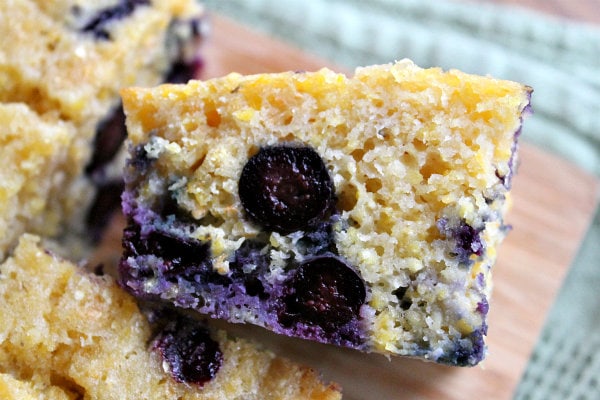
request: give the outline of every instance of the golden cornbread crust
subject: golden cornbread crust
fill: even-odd
[[[151,336],[151,327],[139,310],[133,298],[120,289],[110,277],[89,274],[42,248],[38,237],[27,234],[21,237],[14,254],[0,266],[0,399],[11,399],[151,399],[340,399],[340,393],[335,385],[324,386],[313,370],[298,366],[269,352],[258,350],[248,341],[227,339],[223,331],[214,333],[223,353],[223,362],[216,376],[201,388],[175,381],[164,369],[159,354],[148,349]]]
[[[414,356],[450,364],[474,365],[485,356],[486,317],[491,286],[490,270],[496,259],[496,251],[506,232],[504,217],[516,156],[516,142],[532,89],[518,83],[434,68],[422,70],[407,59],[393,64],[358,68],[352,78],[326,69],[315,72],[294,72],[245,76],[236,73],[206,81],[192,81],[185,85],[162,85],[152,89],[131,88],[121,91],[126,114],[132,161],[126,171],[133,217],[143,221],[142,214],[162,198],[175,199],[177,207],[196,221],[181,234],[209,243],[214,271],[229,277],[231,257],[244,241],[266,234],[245,213],[238,195],[238,181],[244,165],[259,149],[288,142],[312,147],[324,161],[335,186],[339,219],[333,225],[337,253],[358,271],[366,285],[367,299],[360,312],[360,329],[365,332],[365,343],[355,346],[368,351]],[[281,234],[271,231],[264,250],[270,254],[269,280],[284,281],[292,259],[297,265],[309,256],[295,251],[300,233]],[[150,293],[177,304],[187,302],[189,287],[169,286],[168,293],[152,291],[163,283],[157,275],[153,281],[129,282],[131,291],[139,295]],[[219,315],[230,315],[232,320],[256,323],[273,329],[273,321],[261,322],[254,309],[228,310],[225,304]],[[143,262],[124,257],[128,273],[142,267]],[[139,173],[141,148],[149,162],[149,169]],[[148,226],[167,229],[169,219]],[[224,299],[210,299],[217,304]]]
[[[200,4],[192,0],[156,0],[137,6],[131,13],[108,22],[104,27],[110,39],[97,38],[93,32],[84,32],[85,26],[101,12],[122,2],[115,0],[21,0],[0,2],[0,15],[4,22],[0,27],[0,102],[24,102],[41,114],[53,112],[68,120],[81,124],[94,126],[119,103],[118,91],[124,87],[134,85],[148,86],[160,83],[172,60],[172,56],[166,48],[168,27],[174,19],[198,18],[203,13]]]

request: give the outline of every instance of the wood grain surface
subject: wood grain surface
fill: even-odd
[[[600,0],[468,0],[474,2],[504,4],[522,8],[531,9],[550,15],[568,19],[568,20],[600,24]]]
[[[513,208],[507,219],[514,228],[500,249],[499,259],[494,269],[494,289],[490,314],[488,339],[489,355],[482,366],[471,368],[453,368],[401,357],[389,359],[379,355],[361,353],[303,341],[279,337],[259,328],[230,326],[239,335],[257,338],[270,348],[322,370],[327,379],[335,380],[343,386],[346,399],[397,399],[408,398],[431,399],[509,399],[514,390],[525,367],[549,309],[589,224],[600,194],[600,184],[598,180],[565,161],[524,143],[521,147],[521,163],[514,184]],[[204,52],[208,61],[200,78],[206,79],[231,72],[254,73],[290,70],[314,70],[325,66],[340,70],[329,61],[309,55],[217,15],[212,18],[212,33]]]

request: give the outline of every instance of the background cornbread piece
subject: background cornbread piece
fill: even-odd
[[[23,103],[0,103],[0,157],[3,161],[3,166],[0,170],[0,260],[5,258],[6,252],[27,228],[47,236],[54,236],[58,234],[62,219],[66,215],[77,215],[89,200],[85,195],[89,193],[86,181],[78,179],[79,171],[74,166],[79,165],[88,158],[91,149],[85,146],[72,146],[77,140],[79,132],[73,123],[60,120],[53,114],[39,115]]]
[[[133,298],[117,286],[112,277],[90,274],[41,247],[39,238],[31,235],[23,235],[14,253],[0,267],[0,393],[3,399],[29,394],[32,398],[65,399],[85,398],[102,399],[163,399],[167,398],[190,399],[340,399],[339,389],[334,385],[324,385],[314,371],[259,349],[248,341],[227,338],[223,331],[209,333],[219,349],[222,357],[216,368],[213,378],[201,385],[176,381],[172,375],[178,371],[170,362],[172,355],[163,357],[153,329],[139,310]],[[202,361],[204,346],[188,355]]]
[[[119,192],[120,177],[107,166],[125,136],[123,120],[119,119],[120,99],[118,89],[130,85],[154,85],[192,71],[196,67],[204,13],[200,4],[195,0],[120,1],[110,0],[94,1],[56,0],[46,1],[23,0],[0,2],[0,102],[2,106],[2,141],[9,141],[11,146],[1,149],[9,166],[1,172],[10,177],[0,183],[4,187],[0,201],[0,259],[24,230],[45,235],[59,236],[69,233],[71,239],[91,238],[96,233],[85,234],[84,221],[88,218],[88,225],[101,225],[111,203],[107,201],[94,208],[95,187],[117,187],[112,192]],[[74,239],[71,247],[75,254],[84,254],[85,242]],[[26,149],[30,154],[12,152],[18,148]],[[35,172],[25,159],[35,160]],[[92,218],[86,217],[87,211],[91,206]]]

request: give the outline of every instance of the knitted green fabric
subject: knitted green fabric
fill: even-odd
[[[208,9],[218,12],[349,68],[410,58],[423,67],[438,66],[524,82],[534,88],[533,106],[535,114],[528,120],[523,139],[562,156],[600,177],[600,31],[598,27],[553,18],[530,11],[491,4],[456,2],[451,1],[391,0],[205,0]],[[582,248],[546,321],[546,325],[515,395],[517,399],[535,399],[600,398],[600,352],[589,352],[600,344],[600,298],[596,295],[600,283],[600,273],[596,267],[600,258],[600,213],[599,209]]]

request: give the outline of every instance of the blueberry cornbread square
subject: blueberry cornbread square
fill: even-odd
[[[2,142],[10,141],[10,148],[21,148],[38,154],[2,150],[11,167],[1,172],[10,175],[10,183],[3,179],[0,201],[0,258],[25,230],[44,235],[61,235],[70,230],[81,236],[85,219],[91,228],[102,223],[111,204],[103,194],[112,188],[118,205],[122,179],[109,167],[125,136],[124,119],[120,110],[119,88],[131,85],[155,85],[165,81],[180,81],[192,77],[199,62],[199,47],[202,35],[203,9],[196,0],[21,0],[0,2],[0,97],[2,108]],[[48,199],[41,198],[44,189],[49,191]],[[33,171],[31,163],[34,158],[37,171]],[[99,187],[99,196],[92,194]],[[20,209],[14,207],[16,203],[23,205]]]
[[[124,253],[119,266],[121,285],[140,299],[160,301],[216,318],[259,325],[277,333],[370,352],[417,357],[450,365],[473,366],[484,358],[492,267],[498,247],[508,229],[504,217],[517,157],[517,141],[530,100],[531,88],[518,83],[434,68],[422,69],[407,59],[393,64],[359,68],[351,78],[325,69],[315,72],[293,72],[244,76],[234,73],[218,79],[146,88],[129,88],[122,91],[129,137],[123,208],[129,222],[123,237]]]
[[[40,246],[40,238],[26,233],[21,237],[14,253],[0,265],[0,398],[5,399],[136,399],[341,399],[339,388],[334,384],[325,385],[315,371],[259,349],[249,341],[230,338],[222,331],[208,328],[203,322],[178,314],[151,324],[140,311],[134,299],[119,287],[112,278],[89,273]]]

